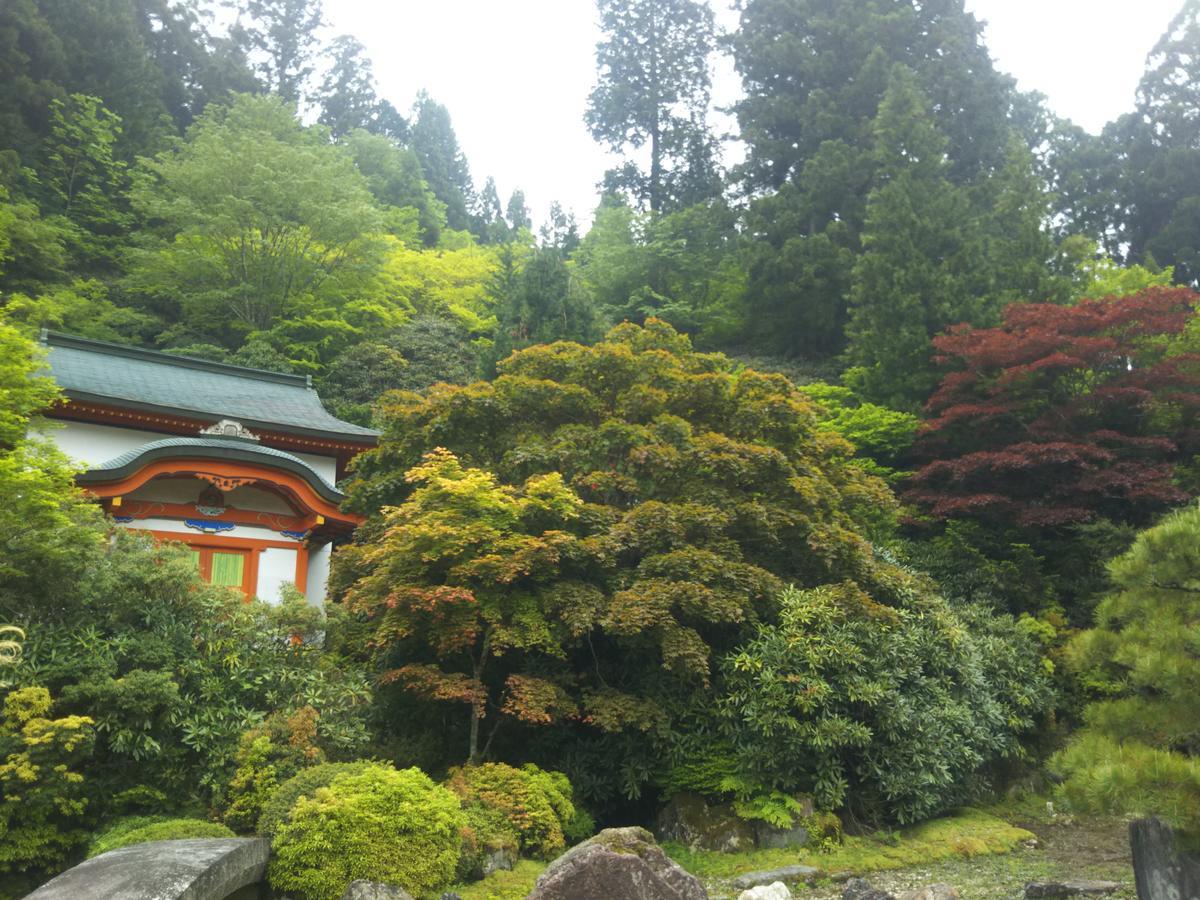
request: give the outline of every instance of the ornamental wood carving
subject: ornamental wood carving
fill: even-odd
[[[208,482],[218,489],[224,492],[232,491],[239,487],[256,483],[261,479],[254,477],[248,477],[226,476],[200,472],[194,472],[195,476]]]

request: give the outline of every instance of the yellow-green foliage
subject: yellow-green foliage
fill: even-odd
[[[564,828],[575,816],[570,783],[562,773],[544,771],[530,764],[518,769],[498,762],[452,769],[447,785],[461,800],[464,808],[479,806],[501,813],[503,824],[516,836],[521,852],[543,858],[551,858],[565,847]],[[478,835],[481,844],[485,844],[497,835]]]
[[[213,838],[234,837],[235,833],[223,824],[194,818],[176,818],[145,816],[136,816],[121,819],[97,834],[89,846],[87,853],[88,858],[123,847],[145,842],[191,838]]]
[[[958,856],[965,857],[1010,852],[1021,842],[1033,838],[1033,834],[986,813],[972,809],[963,809],[948,817],[931,820],[918,826],[902,830],[891,837],[885,835],[845,837],[841,844],[826,843],[820,848],[759,850],[736,854],[690,850],[678,844],[665,845],[668,854],[690,872],[704,878],[718,877],[724,878],[750,871],[800,863],[814,866],[827,873],[842,871],[864,872],[906,867]]]
[[[257,825],[257,833],[272,838],[281,824],[290,821],[290,814],[297,801],[303,796],[313,796],[318,788],[328,787],[336,777],[346,774],[360,774],[373,764],[365,761],[346,763],[324,763],[303,769],[274,789],[263,806]]]
[[[1158,815],[1177,823],[1193,826],[1200,821],[1200,761],[1196,757],[1150,747],[1135,741],[1118,742],[1094,731],[1083,731],[1067,748],[1052,759],[1050,767],[1066,777],[1059,794],[1071,810],[1120,814]]]
[[[90,751],[93,738],[92,719],[79,716],[48,719],[52,698],[44,687],[29,687],[11,692],[4,700],[0,734],[0,873],[50,867],[64,860],[70,850],[87,838],[79,825],[87,804],[81,773],[72,770]]]
[[[243,734],[235,759],[238,767],[226,791],[223,818],[227,825],[240,831],[251,831],[259,820],[264,806],[281,783],[304,767],[323,761],[324,754],[315,744],[318,713],[310,706],[305,706],[289,715],[275,714],[262,725]]]
[[[302,796],[292,809],[290,821],[280,826],[273,840],[268,879],[276,890],[309,900],[338,900],[351,880],[362,879],[399,885],[416,896],[448,884],[453,879],[466,821],[455,795],[432,782],[425,774],[414,768],[400,771],[381,764],[371,764],[360,773],[338,775],[327,788],[318,788],[312,797]]]

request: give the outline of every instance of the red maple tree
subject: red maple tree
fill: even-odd
[[[1200,449],[1200,356],[1180,351],[1179,336],[1195,313],[1200,296],[1189,289],[1156,287],[1126,297],[1084,301],[1074,306],[1014,304],[1007,307],[1001,327],[978,330],[962,324],[934,340],[936,362],[949,370],[926,406],[928,417],[914,451],[922,464],[911,480],[907,495],[936,518],[974,518],[1021,526],[1058,526],[1105,517],[1135,523],[1189,497],[1176,481],[1176,467]]]

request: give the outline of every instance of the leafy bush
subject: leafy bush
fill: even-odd
[[[303,796],[312,797],[318,788],[328,787],[337,776],[352,774],[361,774],[374,764],[367,762],[350,762],[346,763],[324,763],[303,769],[273,790],[263,806],[257,825],[257,833],[272,838],[281,824],[290,821],[290,814],[298,799]]]
[[[501,810],[479,804],[472,804],[462,807],[467,823],[462,832],[462,844],[456,868],[456,881],[477,881],[484,876],[484,864],[488,856],[499,851],[507,852],[515,859],[520,854],[520,842],[518,833]]]
[[[835,809],[848,805],[863,818],[915,822],[965,800],[973,777],[989,761],[1019,753],[1018,735],[1031,727],[1050,699],[1048,676],[1035,644],[1011,619],[994,617],[973,608],[954,609],[932,593],[925,582],[896,569],[888,604],[874,598],[852,582],[782,593],[780,624],[760,626],[757,637],[725,660],[727,693],[721,702],[737,735],[737,753],[744,777],[768,790],[811,793],[818,808]]]
[[[93,740],[93,720],[81,716],[50,719],[51,695],[44,687],[29,687],[10,692],[4,700],[0,732],[0,874],[48,868],[62,862],[73,848],[87,839],[81,824],[88,802],[83,775],[75,770],[89,754]]]
[[[820,419],[823,424],[853,444],[859,455],[859,461],[867,470],[895,484],[903,480],[909,473],[896,470],[910,454],[921,421],[914,414],[894,410],[865,401],[850,388],[821,382],[815,382],[799,386],[800,392],[818,402],[821,408]]]
[[[326,787],[317,789],[312,797],[302,796],[292,809],[290,821],[280,825],[272,844],[273,856],[269,866],[269,878],[274,889],[311,900],[338,900],[351,880],[364,879],[399,885],[416,896],[450,883],[454,876],[466,821],[456,796],[415,769],[399,770],[373,763],[357,774],[341,774]]]
[[[227,825],[241,831],[248,831],[254,828],[261,815],[263,807],[282,781],[290,777],[302,768],[323,761],[324,753],[314,744],[319,715],[311,706],[305,706],[290,715],[274,714],[262,725],[243,734],[235,760],[238,767],[223,797],[224,811],[222,817]]]
[[[1166,517],[1161,523],[1140,533],[1131,548],[1108,565],[1114,588],[1096,607],[1094,628],[1077,636],[1069,648],[1069,660],[1091,702],[1083,710],[1087,729],[1051,763],[1068,777],[1062,791],[1075,807],[1125,813],[1153,813],[1169,816],[1185,828],[1200,829],[1200,711],[1195,700],[1200,694],[1200,658],[1196,653],[1200,616],[1200,509],[1192,507]]]
[[[506,835],[515,835],[520,851],[528,855],[548,859],[561,852],[565,845],[564,827],[576,816],[570,783],[562,773],[544,771],[530,764],[518,769],[499,762],[452,769],[447,785],[461,800],[464,808],[482,807],[499,813],[499,818],[480,816],[472,823],[489,829],[479,836],[481,844]],[[586,823],[576,823],[578,829]]]
[[[22,600],[8,617],[28,631],[23,665],[12,670],[16,681],[42,680],[59,695],[62,711],[89,716],[97,721],[98,745],[89,773],[98,797],[112,797],[139,783],[179,800],[195,798],[207,804],[229,783],[242,734],[278,710],[287,715],[307,705],[320,712],[316,740],[324,747],[350,754],[366,743],[365,711],[371,688],[362,673],[312,642],[290,640],[295,633],[336,632],[336,621],[312,621],[313,610],[296,601],[277,606],[246,602],[227,591],[200,583],[188,556],[180,548],[122,528],[114,528],[108,540],[99,540],[61,581],[52,600],[36,593]]]
[[[106,852],[135,844],[154,841],[193,838],[213,838],[234,837],[235,833],[229,828],[219,823],[193,818],[179,818],[144,816],[123,818],[97,834],[88,847],[87,857],[91,858]]]

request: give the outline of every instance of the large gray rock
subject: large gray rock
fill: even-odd
[[[652,835],[642,828],[629,827],[605,830],[572,848],[552,862],[525,900],[651,900],[707,900],[707,892],[700,880],[688,873],[667,857],[655,843]]]
[[[104,853],[67,870],[27,896],[26,900],[185,900],[223,900],[239,889],[263,881],[270,843],[266,838],[221,838],[160,841],[137,844]]]
[[[413,900],[412,896],[402,887],[364,880],[356,880],[350,883],[340,900]]]
[[[497,871],[511,871],[516,863],[516,854],[508,848],[502,847],[494,850],[483,856],[480,866],[481,877],[485,878]]]
[[[1055,898],[1088,895],[1103,895],[1113,893],[1121,887],[1119,883],[1107,881],[1081,880],[1062,882],[1033,882],[1028,884],[1025,889],[1025,898]]]
[[[845,883],[842,893],[842,900],[897,900],[891,893],[876,888],[867,881],[861,878],[851,878]]]
[[[796,824],[788,828],[781,828],[762,822],[756,822],[753,827],[756,844],[761,849],[786,849],[806,846],[809,842],[810,836],[808,828],[801,824]],[[811,798],[804,796],[796,796],[803,809],[799,816],[811,817],[815,810]]]
[[[1179,849],[1172,828],[1158,818],[1136,820],[1130,824],[1130,836],[1137,893],[1139,900],[1189,900],[1200,897],[1200,859]]]
[[[751,849],[756,845],[755,826],[735,815],[731,804],[709,805],[702,796],[692,793],[680,793],[671,798],[657,818],[656,835],[659,840],[682,843],[690,848],[723,852],[736,852]]]
[[[786,883],[790,882],[807,881],[814,879],[820,874],[820,870],[811,866],[801,865],[792,865],[773,869],[750,872],[737,877],[731,882],[734,888],[740,890],[762,885],[767,885],[777,881]]]

